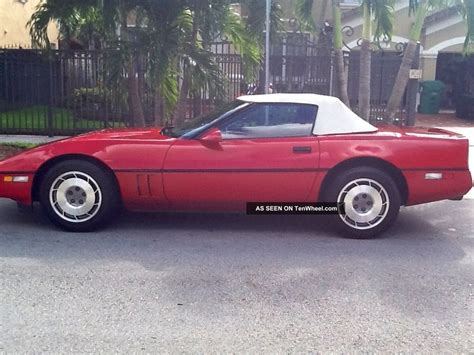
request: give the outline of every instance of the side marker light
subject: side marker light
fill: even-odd
[[[425,179],[428,180],[439,180],[443,178],[443,174],[441,173],[426,173],[425,175]]]

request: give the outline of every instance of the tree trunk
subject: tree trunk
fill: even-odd
[[[175,110],[173,114],[173,121],[174,125],[182,124],[186,118],[186,113],[188,100],[188,96],[190,85],[191,78],[190,77],[189,70],[186,65],[183,71],[183,79],[180,90],[178,101]]]
[[[193,117],[198,117],[202,115],[202,100],[201,95],[202,94],[198,93],[193,96]]]
[[[128,99],[130,111],[133,121],[136,126],[142,127],[146,127],[143,109],[139,93],[139,84],[136,71],[135,70],[134,59],[130,57],[130,62],[128,65],[128,77],[127,81],[128,85]]]
[[[189,67],[190,63],[184,63],[183,68],[183,79],[180,90],[177,104],[175,110],[173,114],[173,123],[177,125],[183,122],[186,118],[186,112],[188,100],[189,91],[191,84],[191,70]],[[199,24],[198,20],[200,13],[199,7],[196,7],[194,11],[192,30],[189,37],[190,45],[194,46],[196,42],[198,36],[199,28]]]
[[[153,109],[154,125],[157,127],[161,127],[165,125],[164,118],[164,106],[163,99],[161,95],[161,91],[159,87],[158,86],[155,90],[154,97],[154,105]]]
[[[362,40],[360,55],[359,85],[358,104],[358,112],[361,117],[367,121],[370,119],[370,109],[371,85],[370,87],[371,79],[371,51],[370,44],[372,37],[371,20],[371,9],[368,1],[364,1],[362,5],[363,7],[363,17]]]
[[[346,106],[350,107],[347,88],[347,78],[344,63],[343,53],[342,48],[343,48],[342,29],[340,2],[339,0],[332,0],[333,26],[333,45],[335,57],[336,73],[338,88],[339,97]]]
[[[416,53],[417,43],[411,40],[410,40],[406,46],[405,51],[391,94],[387,105],[387,109],[386,115],[389,121],[393,120],[400,106],[409,78],[409,72],[412,66],[413,61]]]
[[[139,83],[136,70],[137,63],[136,62],[136,55],[133,53],[129,53],[128,63],[126,63],[127,77],[128,101],[132,121],[135,126],[142,127],[146,126],[145,121],[143,108],[140,96],[140,92]],[[129,34],[127,31],[127,22],[128,12],[121,9],[121,17],[120,21],[121,25],[120,30],[120,39],[124,41],[129,41]]]
[[[358,111],[360,116],[368,122],[370,118],[370,100],[371,92],[370,94],[371,86],[370,88],[371,76],[371,53],[370,42],[365,39],[362,42],[360,56],[359,88],[358,102],[359,104]]]
[[[324,26],[324,22],[326,19],[328,15],[326,14],[327,10],[327,5],[329,0],[321,0],[321,4],[319,16],[317,26]]]
[[[428,1],[421,1],[416,13],[415,23],[413,25],[410,32],[410,38],[405,49],[402,61],[387,105],[386,114],[387,119],[391,121],[394,119],[402,100],[409,78],[409,73],[416,53],[417,43],[420,39],[423,25],[428,9],[429,5]]]
[[[342,49],[335,48],[334,51],[335,57],[336,75],[338,87],[338,93],[341,100],[346,106],[350,107],[350,104],[347,89],[347,78],[344,63],[343,53]]]

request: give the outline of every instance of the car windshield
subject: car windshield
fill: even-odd
[[[180,124],[173,126],[166,127],[162,130],[162,134],[174,137],[180,137],[200,128],[202,128],[212,124],[215,121],[227,114],[233,112],[237,109],[241,107],[248,105],[240,100],[236,100],[232,102],[222,106],[218,109],[208,114],[197,117],[197,118],[186,120]]]

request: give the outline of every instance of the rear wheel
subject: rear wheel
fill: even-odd
[[[78,160],[71,160],[62,162],[52,167],[45,175],[40,185],[40,202],[49,219],[57,225],[69,231],[78,232],[90,231],[98,228],[108,221],[119,206],[120,199],[117,187],[111,176],[101,168],[90,162]]]
[[[339,214],[333,217],[340,231],[345,237],[358,238],[372,238],[377,236],[390,227],[396,219],[398,215],[401,203],[400,194],[394,181],[389,175],[382,171],[371,167],[358,167],[349,170],[338,176],[330,187],[325,196],[326,201],[335,201],[344,207]]]

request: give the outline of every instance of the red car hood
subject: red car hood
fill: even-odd
[[[72,138],[74,140],[103,140],[132,139],[143,139],[164,140],[172,138],[161,134],[162,127],[154,127],[152,128],[132,128],[110,129],[106,129],[98,131],[91,132],[79,135]]]
[[[175,139],[161,134],[161,128],[153,128],[129,129],[109,129],[87,133],[80,135],[48,143],[23,152],[0,162],[0,171],[27,171],[34,172],[46,161],[57,156],[64,155],[80,154],[93,157],[107,164],[112,162],[118,166],[139,166],[134,161],[139,161],[146,162],[146,159],[139,160],[137,157],[147,156],[149,150],[150,144],[160,147],[159,152],[166,152],[169,146]],[[125,143],[131,144],[136,143],[131,151]]]

